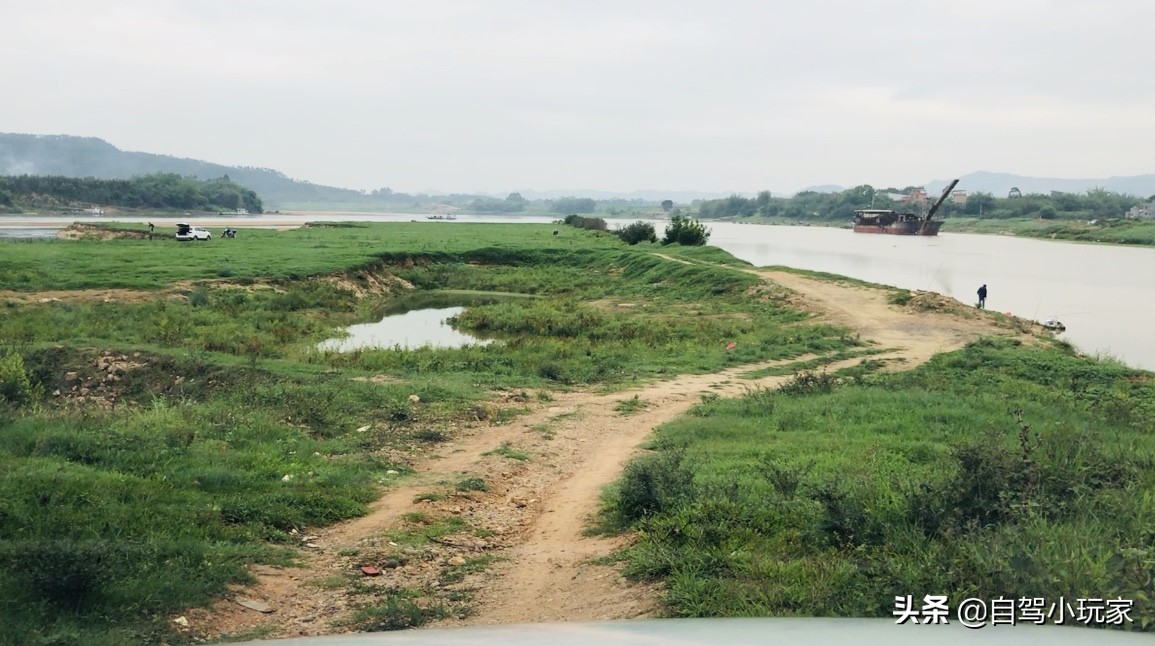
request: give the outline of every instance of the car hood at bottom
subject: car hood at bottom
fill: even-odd
[[[974,645],[1011,645],[1070,646],[1093,643],[1097,646],[1124,646],[1153,643],[1151,635],[1113,630],[1093,630],[1087,627],[1025,624],[967,628],[951,617],[949,625],[899,625],[889,619],[787,618],[718,618],[714,619],[655,619],[586,623],[581,622],[425,629],[250,642],[245,644],[261,646],[387,646],[402,645],[425,646],[575,646],[663,645],[688,646],[754,644],[792,646],[799,644],[819,646],[921,646],[932,642],[936,646]]]

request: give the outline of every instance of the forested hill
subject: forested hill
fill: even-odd
[[[135,209],[219,211],[244,209],[251,213],[262,213],[262,202],[255,192],[232,181],[227,177],[205,180],[183,177],[173,173],[158,173],[126,179],[105,179],[34,175],[0,176],[0,212],[22,212],[28,209],[69,211],[101,207],[115,207]]]
[[[164,173],[207,180],[227,176],[236,183],[251,189],[261,196],[269,208],[288,202],[354,202],[363,200],[365,196],[360,191],[319,185],[292,179],[273,169],[228,166],[190,159],[147,153],[123,151],[99,138],[58,135],[39,135],[0,133],[0,175],[19,175],[85,177],[105,179],[124,179],[153,174]]]

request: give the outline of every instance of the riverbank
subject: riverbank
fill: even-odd
[[[6,246],[0,284],[11,295],[0,323],[8,404],[0,407],[1,495],[9,521],[0,525],[0,587],[15,603],[0,607],[5,636],[72,634],[86,643],[188,642],[198,638],[280,636],[414,627],[422,624],[620,618],[681,612],[662,594],[687,579],[718,590],[717,570],[635,585],[620,580],[609,556],[636,540],[633,534],[602,540],[583,537],[584,520],[651,430],[688,412],[700,422],[732,405],[747,421],[733,428],[758,434],[750,445],[762,452],[812,417],[823,454],[888,477],[878,454],[852,452],[871,443],[832,433],[844,425],[821,407],[774,417],[811,389],[869,380],[873,372],[907,369],[984,337],[1006,337],[1005,360],[941,398],[949,404],[970,391],[988,392],[1013,362],[1047,366],[1036,353],[1072,354],[1015,318],[975,310],[949,298],[755,269],[714,248],[626,246],[612,236],[549,225],[396,224],[251,231],[223,245],[128,239],[27,242]],[[470,308],[458,325],[506,339],[501,345],[325,353],[315,347],[342,326],[369,320],[398,295],[433,289],[517,292],[540,296]],[[1070,396],[1098,414],[1147,422],[1149,374],[1074,356],[1058,381],[1037,369],[1011,392],[1030,412]],[[991,400],[988,418],[945,409],[929,418],[896,414],[904,408],[857,407],[865,419],[887,421],[904,438],[932,419],[942,437],[971,438],[1011,400]],[[950,450],[929,444],[908,454],[930,465]],[[926,392],[955,377],[947,371],[902,390]],[[1129,479],[1120,493],[1139,501],[1148,480]],[[41,299],[41,289],[68,285],[70,298]],[[732,526],[694,515],[693,531]],[[640,518],[666,522],[641,497]],[[983,354],[956,367],[962,375],[989,360]],[[726,508],[740,520],[765,504]],[[1097,379],[1097,365],[1120,382]],[[758,474],[740,456],[739,471]],[[750,553],[778,554],[763,544]]]

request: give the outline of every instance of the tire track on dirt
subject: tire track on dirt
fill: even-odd
[[[686,413],[706,392],[735,397],[752,388],[775,387],[789,377],[743,378],[752,370],[800,360],[794,360],[739,366],[708,375],[689,375],[612,394],[587,392],[555,393],[551,402],[522,403],[530,410],[504,426],[479,425],[463,431],[376,501],[366,516],[316,532],[301,569],[256,568],[257,584],[232,593],[268,602],[277,612],[264,616],[224,599],[207,610],[186,613],[197,634],[209,637],[266,627],[267,636],[315,635],[349,631],[341,622],[351,608],[346,594],[309,583],[339,575],[347,577],[358,561],[349,554],[393,548],[383,533],[404,524],[407,512],[461,517],[469,527],[485,528],[488,538],[462,534],[371,580],[375,586],[404,586],[423,579],[434,586],[471,595],[472,614],[442,620],[441,626],[550,621],[602,620],[650,616],[658,610],[659,587],[626,582],[615,567],[590,563],[624,546],[630,537],[588,537],[581,534],[598,506],[602,489],[615,481],[653,429]],[[747,270],[796,294],[795,305],[811,310],[823,321],[856,330],[863,339],[888,352],[873,357],[909,368],[984,335],[1001,332],[988,317],[974,317],[964,305],[925,311],[888,304],[889,290],[814,279],[782,271]],[[481,553],[502,559],[450,586],[438,579],[446,564]],[[451,493],[445,500],[417,502],[414,498],[468,475],[479,477],[492,485],[490,492]],[[525,452],[531,459],[516,462],[493,452],[499,445]],[[618,403],[636,396],[643,407],[631,416],[616,410]],[[852,358],[826,367],[832,371],[861,361]]]

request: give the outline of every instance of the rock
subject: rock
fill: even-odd
[[[391,469],[386,471],[386,474],[391,476],[395,475],[399,475],[399,472],[395,470]]]
[[[371,566],[361,566],[360,571],[366,576],[377,576],[381,575],[381,571],[375,567]]]
[[[313,549],[320,549],[321,546],[319,544],[311,542],[307,542],[309,543],[305,543],[305,547]]]
[[[263,613],[269,613],[274,612],[274,608],[263,602],[256,600],[244,598],[236,598],[235,602],[244,607]]]
[[[394,569],[400,566],[400,562],[396,559],[389,558],[384,560],[381,565],[387,569]]]
[[[66,372],[64,377],[65,381],[75,381],[78,376],[76,372]]]
[[[89,388],[85,387],[81,388],[80,388],[79,392],[81,396],[86,396],[89,394],[90,390]]]
[[[290,482],[293,478],[292,474],[287,474],[282,477],[282,482]]]
[[[313,615],[304,615],[298,620],[301,622],[305,623],[309,623],[315,621],[315,616]]]
[[[356,429],[356,432],[361,433],[367,432],[371,427],[371,425],[364,425]]]
[[[180,616],[173,620],[173,624],[174,623],[182,627],[188,627],[189,623],[186,617]]]
[[[408,398],[409,402],[413,404],[417,404],[421,401],[419,396],[415,394],[411,394]]]
[[[455,566],[460,566],[465,565],[466,561],[463,557],[459,556],[454,556],[447,560],[448,565]]]

